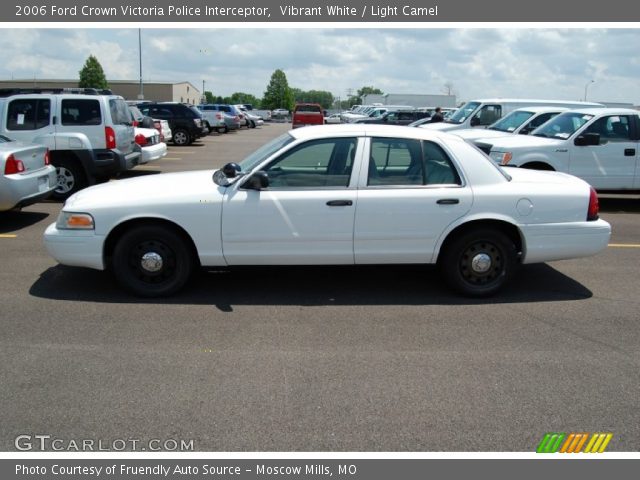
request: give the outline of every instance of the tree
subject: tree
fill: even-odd
[[[348,99],[349,106],[356,104],[362,104],[364,101],[363,97],[367,95],[383,95],[383,92],[379,89],[372,86],[364,86],[358,90],[356,96],[349,96]]]
[[[290,111],[293,107],[294,101],[293,93],[288,84],[285,73],[282,70],[278,69],[274,71],[271,77],[270,82],[264,94],[262,102],[262,108],[271,110],[279,108],[284,108]]]
[[[258,107],[260,102],[258,98],[251,94],[246,93],[242,92],[236,92],[231,95],[230,100],[230,104],[250,104],[254,106],[254,107]]]
[[[445,94],[451,96],[457,96],[457,92],[454,88],[454,84],[450,81],[446,81],[443,86],[442,91]]]
[[[107,89],[109,88],[107,80],[101,65],[95,56],[90,55],[79,73],[79,88],[86,88]]]
[[[317,103],[321,105],[324,109],[328,109],[332,108],[334,102],[334,98],[331,92],[314,90],[305,91],[295,88],[291,88],[293,95],[296,102],[309,103]]]
[[[204,94],[205,98],[205,102],[208,104],[212,104],[215,103],[215,98],[212,92],[210,91],[205,91]]]

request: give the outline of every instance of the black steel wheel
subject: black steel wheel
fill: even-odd
[[[498,292],[507,282],[513,274],[517,264],[516,248],[512,240],[506,235],[498,230],[484,228],[465,232],[446,246],[439,263],[445,278],[450,287],[465,295],[476,297],[489,296]]]
[[[112,266],[115,277],[123,287],[138,296],[149,297],[168,296],[178,291],[186,284],[194,269],[195,261],[189,242],[181,235],[167,227],[159,225],[143,225],[131,229],[124,233],[117,243],[113,253]]]

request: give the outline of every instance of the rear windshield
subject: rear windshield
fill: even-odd
[[[297,113],[322,113],[322,111],[320,107],[316,105],[297,105],[295,109],[296,114]]]
[[[132,118],[132,114],[127,105],[125,101],[121,99],[110,99],[109,102],[110,111],[113,123],[117,125],[131,125]]]

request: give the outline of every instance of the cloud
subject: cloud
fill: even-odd
[[[584,84],[592,79],[596,82],[589,87],[589,98],[595,100],[640,103],[637,80],[640,76],[640,29],[498,29],[476,28],[444,29],[365,28],[294,28],[142,29],[143,78],[152,81],[189,81],[200,88],[203,80],[214,94],[223,96],[242,91],[261,97],[274,70],[279,68],[285,71],[290,85],[305,90],[329,90],[338,98],[367,84],[389,93],[442,93],[446,81],[452,83],[461,100],[493,96],[550,98],[576,100],[584,96]],[[75,78],[90,53],[96,56],[110,79],[138,79],[138,29],[7,29],[0,35],[0,47],[4,53],[0,71],[1,78]]]

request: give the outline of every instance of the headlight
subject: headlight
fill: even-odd
[[[60,211],[56,224],[56,229],[73,230],[93,230],[95,227],[93,218],[90,214]]]
[[[507,165],[512,158],[512,153],[510,152],[501,152],[493,151],[490,153],[490,157],[497,163],[503,165]]]

